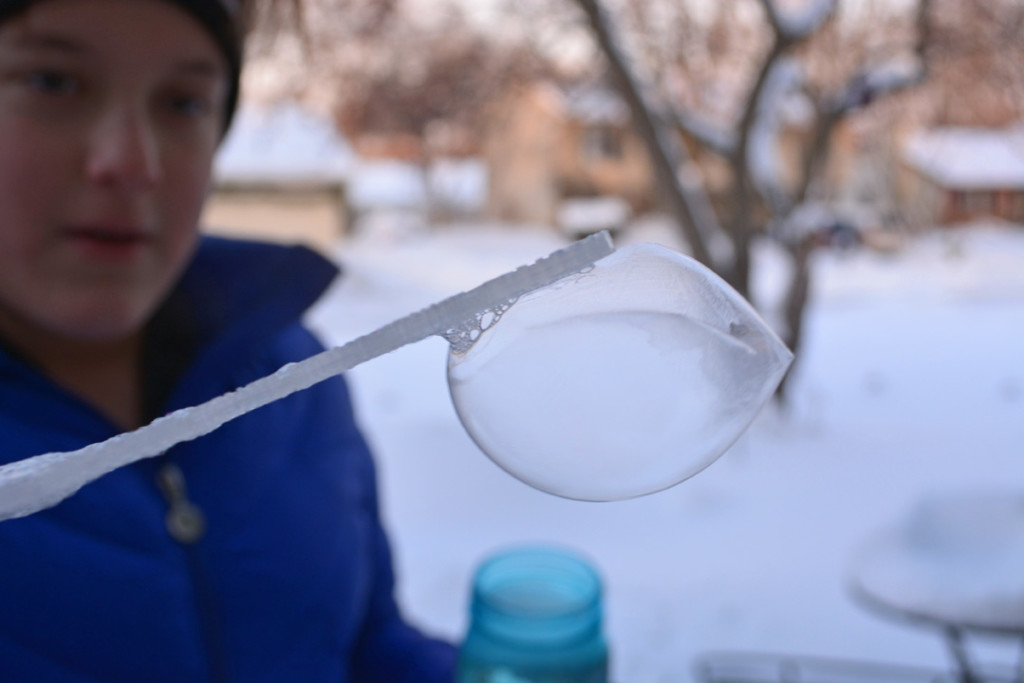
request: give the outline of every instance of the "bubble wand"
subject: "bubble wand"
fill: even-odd
[[[348,370],[364,362],[430,336],[444,336],[453,346],[466,348],[519,297],[585,269],[615,250],[607,232],[601,232],[556,251],[530,265],[521,267],[399,319],[339,347],[329,349],[300,362],[290,363],[269,375],[199,405],[170,413],[140,428],[73,451],[41,454],[0,467],[0,521],[25,516],[55,505],[104,474],[141,459],[158,456],[175,445],[210,433],[225,423],[258,408]]]

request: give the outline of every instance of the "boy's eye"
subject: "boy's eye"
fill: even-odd
[[[212,110],[212,105],[209,99],[201,96],[181,95],[170,96],[169,103],[171,109],[175,112],[188,117],[201,117],[206,115]]]
[[[77,79],[67,74],[57,71],[37,71],[28,75],[26,80],[33,89],[46,94],[59,95],[71,95],[79,89],[79,83]]]

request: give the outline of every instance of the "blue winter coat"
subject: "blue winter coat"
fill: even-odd
[[[372,459],[354,421],[346,386],[339,377],[273,403],[161,456],[115,470],[57,506],[25,518],[0,522],[0,681],[39,683],[259,681],[319,682],[378,681],[383,683],[449,681],[453,676],[455,650],[448,644],[426,638],[403,621],[394,601],[391,556],[380,520]],[[200,403],[322,350],[320,345],[300,323],[300,317],[336,275],[334,267],[308,250],[207,239],[152,327],[147,373],[154,414]],[[52,451],[70,451],[115,435],[116,426],[7,351],[0,349],[0,463]],[[192,544],[175,541],[164,526],[169,504],[154,479],[166,462],[176,463],[183,474],[188,496],[205,514],[205,534]]]

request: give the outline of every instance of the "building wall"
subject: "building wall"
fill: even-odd
[[[555,114],[544,100],[544,92],[515,90],[493,105],[489,113],[490,127],[484,143],[484,156],[488,167],[489,187],[486,212],[489,217],[500,220],[544,224],[553,224],[558,199],[553,160],[559,141],[559,129]]]
[[[563,125],[565,142],[557,174],[565,195],[608,195],[622,197],[637,210],[649,209],[654,203],[654,180],[648,154],[642,142],[628,125],[602,124],[588,124],[578,121],[565,121]]]
[[[345,232],[347,223],[345,206],[338,191],[285,191],[265,189],[248,191],[215,191],[208,200],[201,221],[203,231],[209,234],[286,243],[297,243],[312,247],[327,255],[332,255]]]
[[[488,117],[491,123],[485,135],[485,156],[491,180],[487,212],[491,218],[551,224],[561,199],[582,196],[615,196],[626,200],[638,214],[656,207],[658,190],[647,150],[628,122],[590,122],[575,117],[561,105],[561,94],[549,87],[534,85],[507,92]],[[865,158],[878,152],[871,145],[876,141],[854,126],[843,121],[834,129],[823,168],[816,169],[823,186],[817,189],[833,199],[862,193],[853,186],[872,186],[872,201],[893,205],[891,184],[877,178],[877,162],[865,163]],[[812,141],[813,129],[805,124],[786,126],[778,139],[781,182],[791,192],[800,185],[805,154]],[[728,162],[712,153],[699,151],[699,145],[692,145],[691,156],[701,169],[710,198],[722,216],[729,216],[732,199],[731,169]]]
[[[1024,222],[1024,191],[1009,189],[983,190],[948,190],[944,192],[942,212],[939,222],[947,224],[967,222],[975,219],[991,217],[1018,223]]]
[[[910,229],[919,229],[931,227],[941,222],[943,218],[945,200],[941,188],[905,163],[899,162],[897,167],[895,192],[898,207]]]
[[[569,118],[559,105],[557,93],[543,86],[515,90],[505,95],[490,111],[488,132],[485,136],[484,153],[490,180],[487,214],[494,219],[553,225],[559,203],[566,197],[604,195],[620,196],[638,209],[650,208],[654,201],[654,186],[649,162],[643,145],[628,126],[608,124],[593,125]],[[600,140],[606,140],[612,148],[602,150]]]
[[[897,192],[901,210],[912,228],[928,228],[933,226],[954,225],[984,218],[993,218],[1024,224],[1024,190],[1011,188],[997,189],[959,189],[942,187],[906,164],[901,164],[898,175]]]

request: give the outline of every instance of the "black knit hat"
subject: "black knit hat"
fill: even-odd
[[[237,105],[240,81],[244,32],[241,5],[243,0],[163,0],[179,6],[196,18],[208,31],[224,54],[229,68],[230,78],[225,111],[224,130],[229,126]],[[23,10],[38,0],[0,0],[0,22]]]

